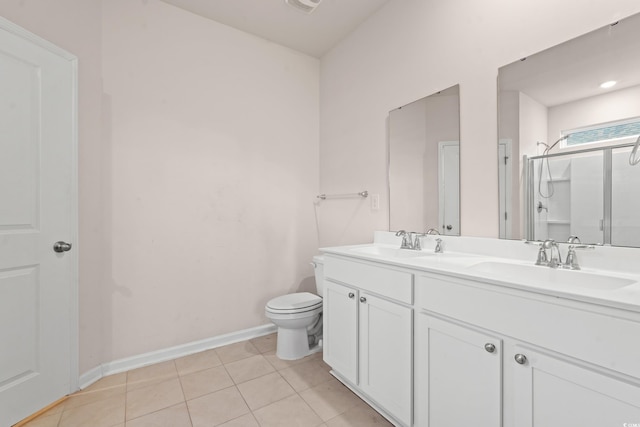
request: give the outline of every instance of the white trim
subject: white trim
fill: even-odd
[[[103,372],[102,365],[100,365],[86,372],[79,376],[79,389],[83,389],[89,386],[99,380],[104,376]]]
[[[108,362],[94,368],[82,374],[79,379],[80,388],[83,389],[106,376],[123,372],[161,362],[174,359],[207,350],[266,335],[276,332],[277,328],[273,323],[260,326],[188,343],[155,351]]]
[[[79,386],[79,255],[80,251],[79,236],[79,193],[78,189],[79,183],[78,176],[79,172],[78,141],[78,129],[79,125],[78,116],[78,59],[75,57],[69,59],[72,70],[72,86],[73,90],[72,99],[72,145],[71,162],[72,166],[71,177],[71,228],[71,239],[74,243],[75,247],[71,264],[70,307],[69,317],[70,325],[70,385],[71,391],[78,390]]]
[[[499,139],[498,150],[499,160],[498,164],[499,172],[502,170],[504,175],[503,182],[499,182],[499,199],[505,198],[504,199],[504,209],[500,199],[499,202],[499,238],[512,239],[513,218],[512,183],[512,166],[513,162],[512,153],[512,139]],[[506,161],[500,155],[500,148],[503,147]],[[507,217],[505,220],[505,212]]]
[[[0,28],[29,41],[61,57],[70,61],[78,60],[76,56],[54,44],[27,30],[0,16]]]
[[[460,235],[460,170],[459,149],[460,145],[459,141],[439,141],[438,144],[438,222],[439,220],[438,228],[441,235]],[[456,214],[456,223],[455,230],[452,232],[445,228],[446,218],[445,219],[446,212],[445,211],[446,197],[451,195],[446,193],[445,184],[445,147],[454,147],[458,148],[458,162],[457,166],[458,170],[458,187],[457,191],[458,205],[458,210]]]

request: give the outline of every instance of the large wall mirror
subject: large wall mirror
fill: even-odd
[[[640,165],[631,166],[630,155],[640,133],[640,13],[501,68],[498,75],[500,238],[565,241],[571,236],[576,236],[584,243],[640,247]]]
[[[390,230],[401,230],[424,232],[432,227],[444,235],[460,235],[459,187],[459,86],[457,85],[391,111],[389,115],[389,154]]]

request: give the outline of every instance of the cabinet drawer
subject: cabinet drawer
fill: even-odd
[[[403,271],[397,270],[392,267],[388,266],[381,267],[360,262],[341,259],[328,256],[325,259],[324,272],[325,278],[346,284],[392,299],[408,304],[412,304],[413,300],[413,274]]]
[[[416,277],[416,304],[422,309],[437,313],[542,347],[640,379],[640,347],[637,343],[637,338],[640,334],[640,322],[615,317],[610,315],[589,311],[587,305],[577,305],[573,307],[561,305],[550,297],[546,300],[527,297],[526,293],[518,294],[501,292],[479,283],[453,279],[445,279],[421,275]]]

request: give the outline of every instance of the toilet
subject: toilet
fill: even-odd
[[[321,350],[322,329],[323,291],[323,275],[324,260],[322,256],[313,256],[313,263],[315,270],[315,276],[317,295],[309,292],[294,293],[274,298],[265,305],[265,315],[278,327],[277,336],[277,357],[284,360],[296,360]]]

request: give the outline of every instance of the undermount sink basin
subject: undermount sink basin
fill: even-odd
[[[362,254],[369,255],[374,255],[382,257],[395,258],[413,258],[427,256],[431,254],[427,252],[406,249],[402,249],[383,246],[373,245],[371,246],[366,246],[351,248],[350,251]]]
[[[636,283],[634,280],[597,274],[581,271],[575,271],[560,269],[555,269],[544,266],[514,264],[499,262],[490,261],[477,263],[466,268],[469,270],[489,276],[499,280],[501,279],[510,281],[516,283],[530,284],[542,287],[560,289],[564,287],[598,290],[615,290]]]
[[[368,246],[361,246],[350,248],[349,251],[357,254],[366,255],[371,255],[390,260],[397,259],[401,259],[405,260],[413,265],[417,262],[424,260],[430,263],[436,262],[440,263],[447,262],[456,262],[463,259],[465,260],[470,259],[468,254],[464,254],[452,252],[436,253],[431,249],[421,250],[421,251],[381,245],[372,245]]]

